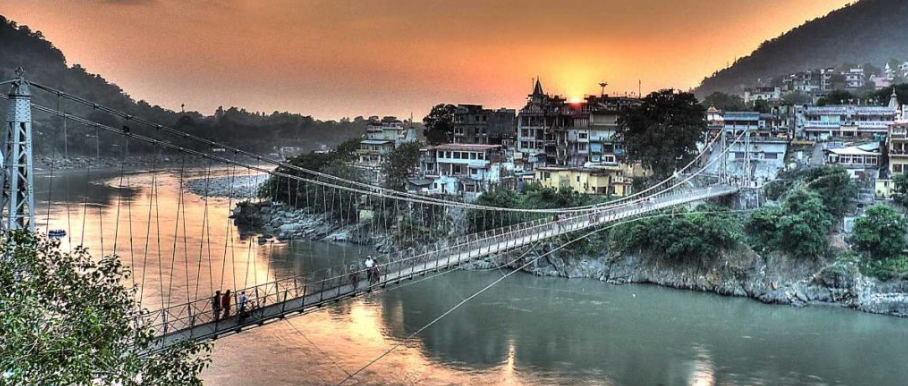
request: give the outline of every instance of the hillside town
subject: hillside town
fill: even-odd
[[[586,96],[581,102],[571,102],[562,96],[546,94],[539,79],[521,109],[488,109],[478,105],[456,105],[451,118],[453,128],[444,142],[429,145],[421,141],[413,125],[391,117],[374,117],[360,143],[357,166],[368,173],[370,182],[382,183],[381,166],[388,155],[403,144],[420,143],[418,163],[413,164],[407,188],[411,193],[456,196],[471,202],[485,192],[500,188],[521,189],[531,183],[553,188],[568,187],[578,194],[624,197],[634,193],[634,181],[652,175],[640,163],[629,161],[617,131],[622,112],[641,103],[639,98],[605,94]],[[830,165],[841,166],[862,187],[880,200],[891,198],[892,178],[908,170],[908,106],[901,105],[894,90],[884,105],[853,100],[838,104],[784,104],[780,98],[768,98],[768,112],[721,110],[712,105],[704,106],[708,133],[700,145],[725,131],[728,150],[725,162],[709,162],[721,155],[714,150],[700,162],[701,167],[712,164],[710,172],[717,173],[719,167],[726,168],[728,175],[755,182],[759,186],[776,179],[784,171]],[[733,141],[742,132],[746,134],[747,141]]]

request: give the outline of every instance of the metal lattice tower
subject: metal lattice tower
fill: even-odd
[[[17,68],[16,73],[18,78],[12,82],[12,86],[10,90],[5,130],[2,134],[2,164],[3,172],[0,178],[3,187],[2,198],[0,202],[0,218],[2,218],[2,226],[4,230],[25,229],[35,232],[34,214],[35,212],[33,172],[32,124],[31,115],[31,93],[22,68]]]

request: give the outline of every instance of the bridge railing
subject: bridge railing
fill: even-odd
[[[735,191],[733,187],[714,187],[692,191],[673,191],[639,200],[625,206],[598,210],[562,217],[555,221],[551,218],[542,218],[527,222],[465,235],[414,250],[403,250],[386,257],[386,261],[378,264],[381,275],[378,285],[409,278],[432,270],[436,270],[480,258],[490,254],[504,252],[540,240],[580,230],[687,202],[695,201]],[[312,273],[281,279],[238,290],[245,293],[248,299],[245,308],[246,314],[255,316],[255,311],[271,305],[286,305],[288,300],[302,299],[300,310],[370,288],[367,269],[351,269],[346,266],[339,266]],[[222,309],[216,315],[215,298],[210,297],[167,307],[147,314],[145,319],[158,336],[206,324],[217,323],[236,314],[239,292],[231,294],[232,307],[227,313]]]

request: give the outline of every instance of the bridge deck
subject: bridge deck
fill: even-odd
[[[526,246],[538,241],[592,228],[661,209],[735,193],[738,189],[724,186],[698,189],[680,194],[664,195],[645,203],[577,215],[556,222],[545,219],[459,238],[447,245],[436,245],[434,249],[418,255],[381,265],[382,274],[379,282],[370,287],[364,271],[332,275],[330,270],[323,272],[321,281],[310,276],[284,279],[243,290],[250,296],[247,305],[253,307],[242,316],[234,315],[219,319],[214,315],[209,298],[163,309],[148,315],[153,327],[162,340],[161,345],[166,346],[183,339],[206,339],[241,331],[243,329],[279,319],[289,314],[308,312],[329,303],[352,297],[371,290],[380,289],[429,272],[451,268],[472,260]]]

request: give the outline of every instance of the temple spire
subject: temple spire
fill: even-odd
[[[544,95],[543,89],[541,85],[540,78],[537,76],[532,96],[540,97]]]
[[[899,107],[898,97],[896,91],[895,87],[893,85],[893,91],[890,100],[888,108],[898,109]]]

